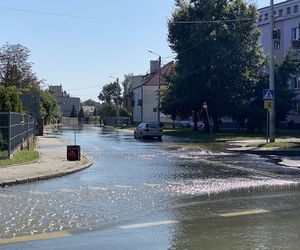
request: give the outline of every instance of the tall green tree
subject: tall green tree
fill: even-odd
[[[47,124],[53,122],[55,118],[56,119],[60,117],[60,112],[59,107],[55,98],[53,94],[47,90],[48,91],[41,91],[40,93],[41,99],[40,115],[45,118],[45,123]]]
[[[71,114],[70,112],[70,117],[77,117],[78,116],[74,103],[72,106]]]
[[[132,104],[132,90],[133,78],[133,74],[131,73],[129,74],[125,74],[124,77],[124,81],[122,82],[123,88],[123,97],[122,95],[123,103],[123,107],[127,110],[128,114],[131,113],[132,109],[131,102]]]
[[[120,93],[120,86],[116,81],[111,83],[110,83],[103,86],[102,90],[98,96],[98,99],[101,101],[105,102],[106,104],[110,104],[113,100],[116,104],[116,98]]]
[[[213,119],[214,129],[218,130],[219,119],[224,116],[234,116],[242,102],[249,101],[258,82],[257,71],[263,67],[262,52],[257,42],[260,34],[256,24],[258,13],[255,6],[243,0],[192,0],[188,1],[182,0],[176,0],[176,8],[168,25],[169,30],[168,39],[172,50],[177,53],[176,64],[176,76],[163,94],[162,107],[163,111],[173,115],[188,116],[193,115],[195,122],[204,113],[202,109],[203,101],[207,103],[210,114]]]

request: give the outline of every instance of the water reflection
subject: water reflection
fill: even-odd
[[[274,190],[279,187],[292,187],[297,184],[299,173],[295,170],[288,172],[270,162],[266,163],[256,156],[243,156],[224,153],[221,149],[212,144],[207,147],[201,144],[193,145],[182,143],[133,140],[132,134],[126,131],[88,127],[76,129],[77,141],[81,146],[82,150],[92,156],[95,161],[93,166],[81,172],[65,177],[27,185],[17,186],[0,190],[0,224],[5,226],[0,227],[0,238],[54,231],[67,230],[74,232],[99,229],[153,216],[161,215],[169,219],[184,220],[179,226],[175,225],[169,229],[176,231],[174,245],[180,249],[190,246],[183,243],[188,239],[187,235],[191,235],[191,246],[197,243],[197,232],[201,234],[202,239],[215,230],[212,225],[209,230],[204,227],[205,219],[210,212],[224,205],[231,207],[230,203],[222,200],[222,195],[230,193],[228,197],[248,197],[256,189]],[[74,130],[62,130],[64,139],[73,141]],[[210,200],[214,197],[217,202],[204,205],[197,201],[203,202],[208,196]],[[190,221],[194,216],[202,225],[198,229],[198,225]],[[284,178],[275,174],[289,173]],[[221,232],[215,232],[215,237],[222,237]],[[187,197],[196,199],[185,203]],[[191,203],[191,210],[184,206]],[[219,226],[220,221],[216,221],[214,226]],[[271,171],[273,176],[265,175]],[[239,190],[236,196],[233,190]],[[193,202],[197,203],[194,207]]]

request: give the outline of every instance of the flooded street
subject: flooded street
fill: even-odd
[[[14,186],[0,189],[0,239],[54,232],[69,232],[72,236],[72,249],[82,249],[80,237],[90,237],[96,242],[101,239],[104,248],[117,249],[108,242],[106,233],[120,241],[138,245],[139,237],[123,237],[118,231],[133,229],[133,233],[140,228],[145,229],[144,234],[157,241],[158,246],[150,249],[197,249],[198,244],[207,248],[230,249],[265,249],[275,244],[285,249],[286,244],[300,243],[295,230],[300,227],[300,219],[296,212],[299,208],[300,194],[298,185],[300,178],[300,170],[283,167],[254,155],[243,155],[224,152],[211,146],[205,148],[199,144],[194,145],[182,142],[175,142],[170,138],[164,137],[162,142],[149,140],[143,141],[133,139],[133,135],[127,131],[90,127],[77,131],[77,143],[81,145],[81,150],[91,156],[95,162],[90,168],[74,174],[60,178],[23,185]],[[0,249],[36,249],[35,243],[26,242],[15,245],[0,245]],[[250,211],[254,216],[242,218],[231,213],[240,211]],[[74,134],[72,130],[65,130],[61,136],[72,142]],[[67,239],[66,242],[56,249],[67,249],[64,244],[71,244]],[[37,249],[48,249],[49,245],[40,244]],[[154,221],[158,224],[146,224]],[[97,240],[92,237],[97,233]],[[147,249],[147,243],[142,248]]]

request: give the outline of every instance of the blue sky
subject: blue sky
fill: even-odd
[[[63,88],[73,96],[77,96],[84,100],[91,98],[97,101],[97,96],[104,85],[114,80],[110,76],[118,77],[122,82],[124,74],[145,74],[149,69],[149,61],[157,59],[155,55],[148,53],[149,49],[161,55],[165,64],[170,58],[163,58],[173,55],[167,43],[167,20],[171,15],[174,8],[174,0],[118,0],[114,1],[100,0],[0,0],[0,17],[1,29],[0,46],[7,42],[11,44],[19,43],[27,47],[31,52],[30,61],[34,63],[33,70],[40,79],[44,79],[47,85],[53,85],[62,84]],[[252,0],[259,8],[269,5],[269,0]],[[52,15],[53,12],[62,15]]]

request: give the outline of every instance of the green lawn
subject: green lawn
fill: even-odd
[[[300,148],[300,143],[298,142],[271,142],[273,143],[268,143],[258,144],[250,145],[248,146],[261,147],[259,148],[264,147],[274,147],[286,149],[291,148]]]
[[[222,131],[218,133],[213,133],[213,135],[202,130],[196,131],[190,128],[165,128],[164,131],[164,135],[177,136],[177,137],[188,138],[192,140],[198,140],[202,142],[220,142],[236,140],[258,139],[264,139],[264,134],[260,133],[261,134],[256,134],[248,133],[245,131],[231,131],[233,130]]]
[[[15,156],[11,159],[4,160],[0,160],[0,168],[3,167],[10,165],[19,164],[21,164],[33,161],[39,158],[39,154],[35,149],[36,145],[36,141],[32,142],[30,145],[29,151],[28,149],[24,149],[22,150],[17,152]]]
[[[176,136],[183,138],[187,138],[191,140],[196,140],[202,142],[221,142],[241,140],[259,139],[262,140],[266,138],[265,132],[255,133],[251,133],[247,131],[243,130],[221,130],[220,132],[211,134],[203,130],[195,131],[191,128],[164,128],[164,135]],[[278,147],[285,148],[300,147],[299,143],[285,142],[286,143],[280,142],[276,142],[276,144],[272,144],[272,143],[256,145],[254,146],[267,147]],[[286,130],[282,131],[278,130],[280,131],[276,131],[276,138],[300,138],[300,131],[288,131]]]

